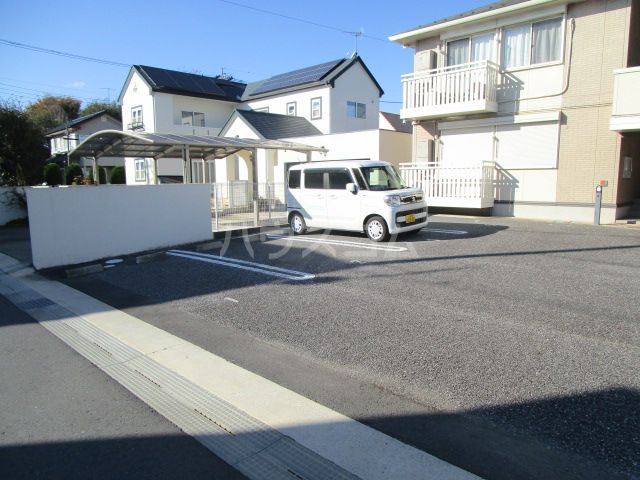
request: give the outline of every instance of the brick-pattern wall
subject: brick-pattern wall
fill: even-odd
[[[571,35],[571,21],[575,22],[570,82],[562,100],[562,124],[560,130],[559,161],[557,191],[557,202],[590,203],[594,201],[595,186],[599,180],[606,180],[610,183],[603,191],[603,203],[613,204],[617,201],[618,177],[621,159],[621,135],[609,130],[613,93],[613,70],[626,66],[628,51],[630,11],[631,0],[589,0],[585,2],[569,5],[568,16],[567,43]]]

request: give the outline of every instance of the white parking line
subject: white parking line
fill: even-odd
[[[406,247],[369,244],[324,238],[311,238],[287,235],[270,234],[266,235],[269,239],[294,241],[312,243],[353,247],[365,249],[374,250],[394,252],[407,251]]]
[[[166,252],[168,255],[180,257],[229,267],[236,268],[295,281],[308,280],[315,278],[315,275],[300,271],[290,270],[263,264],[213,255],[190,251],[176,250],[170,250]]]
[[[438,233],[442,233],[456,235],[464,235],[469,233],[468,231],[458,230],[452,230],[438,229],[426,228],[421,231]]]

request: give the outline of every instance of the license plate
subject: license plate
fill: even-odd
[[[413,223],[416,221],[416,217],[415,214],[409,214],[405,216],[405,222],[408,223]]]

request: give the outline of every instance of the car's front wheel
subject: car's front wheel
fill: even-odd
[[[296,212],[291,215],[289,224],[290,228],[294,235],[298,235],[306,233],[306,224],[302,215]]]
[[[365,227],[365,231],[368,237],[372,240],[377,242],[381,242],[387,240],[389,236],[388,229],[387,225],[384,219],[380,216],[372,216],[366,223]]]

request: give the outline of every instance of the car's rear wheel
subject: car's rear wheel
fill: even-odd
[[[291,215],[289,223],[290,228],[294,235],[298,235],[306,233],[306,224],[302,215],[296,212]]]
[[[369,239],[377,242],[381,242],[387,240],[389,236],[388,229],[387,225],[384,219],[380,216],[372,216],[366,223],[365,227],[365,231]]]

